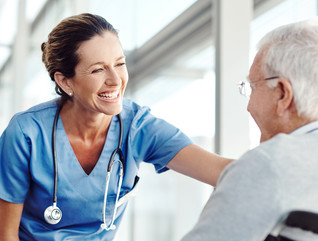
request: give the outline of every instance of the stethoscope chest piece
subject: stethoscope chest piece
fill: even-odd
[[[56,224],[61,220],[62,216],[62,211],[55,205],[57,204],[53,204],[52,206],[47,207],[44,213],[44,217],[47,223],[52,224]]]

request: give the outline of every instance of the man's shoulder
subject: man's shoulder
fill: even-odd
[[[229,169],[238,169],[245,172],[260,170],[271,172],[276,174],[276,170],[287,169],[302,165],[302,162],[299,162],[299,159],[309,161],[307,162],[312,162],[316,152],[318,153],[318,148],[316,148],[317,143],[318,139],[318,133],[305,134],[299,135],[293,135],[281,133],[262,143],[256,147],[246,152],[239,158],[229,165]]]
[[[288,144],[290,141],[288,135],[284,134],[280,134],[264,142],[253,148],[247,151],[236,160],[231,163],[224,169],[223,174],[230,172],[234,170],[239,172],[246,173],[246,175],[250,175],[258,171],[256,170],[263,171],[271,171],[276,169],[275,165],[281,158],[282,153],[286,153],[290,149]]]

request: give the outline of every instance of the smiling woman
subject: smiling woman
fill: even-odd
[[[149,108],[141,106],[123,97],[128,80],[125,58],[116,30],[102,17],[90,14],[80,14],[65,19],[54,28],[48,37],[48,41],[42,44],[43,61],[52,80],[56,85],[56,91],[61,97],[35,106],[28,110],[17,114],[13,117],[0,139],[0,240],[6,240],[13,237],[18,240],[61,240],[68,239],[91,240],[112,240],[121,221],[129,198],[135,193],[139,178],[137,174],[141,162],[152,163],[158,173],[164,172],[169,168],[215,186],[220,173],[230,160],[214,155],[193,144],[191,140],[175,127],[151,114]],[[57,197],[60,203],[57,208]]]

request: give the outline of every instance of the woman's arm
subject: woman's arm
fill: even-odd
[[[0,199],[0,240],[3,241],[19,241],[19,226],[23,208],[23,204],[20,204],[10,203]]]
[[[226,165],[230,163],[232,159],[225,158],[212,153],[207,151],[200,147],[196,145],[192,144],[192,145],[187,146],[178,152],[176,156],[167,164],[167,167],[171,169],[206,183],[215,186],[219,177],[220,173],[222,172]]]

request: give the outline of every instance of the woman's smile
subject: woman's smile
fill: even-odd
[[[100,99],[107,102],[116,102],[120,100],[121,98],[121,93],[119,88],[118,90],[112,91],[106,91],[98,94],[99,99]]]

